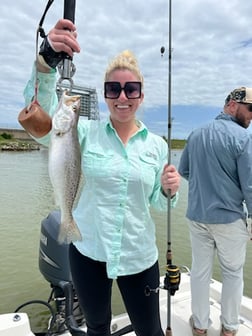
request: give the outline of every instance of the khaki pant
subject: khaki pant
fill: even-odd
[[[192,313],[196,328],[204,329],[208,329],[211,324],[209,298],[209,287],[212,276],[214,256],[217,255],[221,270],[222,278],[221,317],[221,322],[228,330],[237,330],[239,326],[239,314],[243,290],[243,267],[245,262],[246,252],[246,247],[249,236],[244,220],[240,219],[232,223],[224,224],[204,224],[192,221],[189,223],[192,252],[191,286],[192,304]]]

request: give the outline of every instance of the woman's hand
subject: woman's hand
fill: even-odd
[[[55,27],[50,30],[47,36],[50,45],[55,52],[62,52],[62,51],[66,53],[70,56],[72,57],[74,52],[80,53],[80,47],[77,41],[77,37],[76,26],[69,20],[65,19],[61,19],[56,23]]]
[[[64,53],[68,54],[72,59],[74,52],[80,53],[80,47],[77,41],[77,34],[75,25],[69,20],[65,19],[61,19],[56,23],[55,27],[50,30],[48,34],[44,39],[40,47],[39,54],[37,58],[37,67],[38,71],[43,72],[50,72],[51,69],[56,67],[60,61],[64,58]]]
[[[163,191],[166,195],[168,194],[168,190],[172,191],[171,192],[171,196],[174,196],[178,190],[180,185],[180,182],[181,178],[174,165],[170,165],[166,164],[163,170],[163,172],[161,176],[161,183]]]

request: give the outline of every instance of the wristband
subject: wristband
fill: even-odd
[[[45,61],[43,56],[40,54],[37,56],[37,61],[44,67],[49,70],[53,70],[53,68],[48,65]]]

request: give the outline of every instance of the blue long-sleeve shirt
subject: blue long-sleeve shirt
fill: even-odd
[[[109,119],[105,121],[79,119],[78,132],[82,155],[82,168],[85,180],[84,188],[79,200],[77,207],[74,212],[74,216],[83,237],[83,241],[74,243],[79,251],[86,256],[99,261],[106,262],[108,278],[115,278],[122,275],[135,274],[148,268],[154,264],[158,257],[155,235],[155,225],[150,214],[150,206],[162,211],[167,211],[167,200],[161,192],[160,178],[163,168],[167,161],[167,144],[162,138],[148,131],[144,124],[138,120],[139,131],[129,140],[126,146],[122,143]],[[55,91],[56,73],[46,74],[39,73],[39,89],[38,100],[44,109],[53,115],[58,101]],[[29,104],[34,94],[34,71],[32,77],[28,83],[24,92],[26,103]],[[36,140],[45,145],[49,145],[50,135]],[[172,198],[172,207],[177,203],[177,195]]]
[[[179,172],[184,178],[188,180],[188,202],[187,217],[191,220],[207,224],[229,223],[241,218],[245,218],[244,207],[244,200],[250,214],[252,214],[252,138],[248,130],[242,127],[236,122],[235,118],[228,114],[222,113],[211,123],[192,132],[188,139],[187,144],[182,154],[179,166]]]

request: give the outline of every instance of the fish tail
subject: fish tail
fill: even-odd
[[[71,222],[63,222],[61,223],[59,232],[58,239],[59,244],[63,244],[64,243],[69,244],[72,242],[76,241],[80,241],[82,240],[82,236],[78,227],[74,219],[73,218],[69,221]]]

